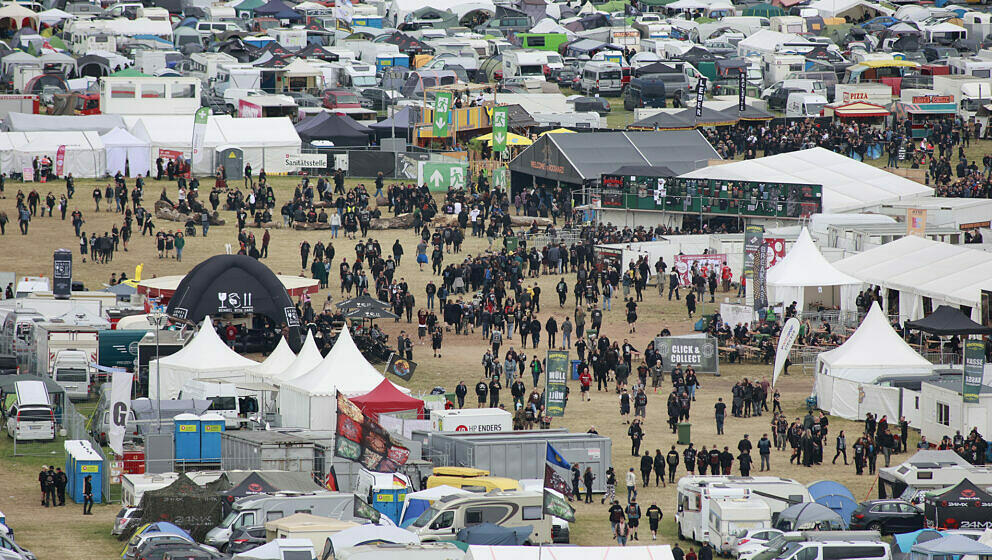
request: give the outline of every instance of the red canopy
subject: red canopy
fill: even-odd
[[[378,422],[378,414],[385,413],[416,410],[419,419],[424,414],[424,402],[401,392],[388,380],[383,380],[377,387],[367,394],[350,399],[354,404],[360,408],[365,415]]]

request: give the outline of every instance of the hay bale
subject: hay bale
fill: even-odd
[[[155,202],[154,207],[154,213],[157,218],[170,221],[183,223],[184,224],[191,219],[198,225],[202,223],[201,213],[197,212],[185,214],[180,212],[165,201],[160,200]],[[215,211],[212,214],[208,213],[210,225],[217,226],[222,226],[226,223],[224,219],[220,217],[219,213]]]
[[[394,217],[371,218],[370,223],[370,229],[374,230],[397,229],[408,229],[412,227],[414,222],[414,217],[413,213],[404,213]]]

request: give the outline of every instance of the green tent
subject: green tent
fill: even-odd
[[[786,15],[786,12],[780,7],[765,3],[761,3],[748,7],[743,10],[743,15],[747,16],[764,17],[768,18],[782,16]]]
[[[264,0],[245,0],[234,7],[237,13],[246,12],[252,12],[259,7],[264,6],[267,2]]]
[[[109,75],[115,77],[151,77],[147,74],[144,74],[133,68],[126,68]]]
[[[662,7],[672,3],[677,0],[639,0],[639,3],[645,6],[650,7]]]
[[[51,47],[60,50],[68,50],[68,48],[64,41],[60,38],[56,36],[52,36],[48,41]]]

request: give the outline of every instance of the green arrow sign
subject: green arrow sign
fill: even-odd
[[[493,133],[492,144],[494,152],[505,152],[507,143],[508,115],[508,111],[506,107],[496,107],[493,111]]]
[[[467,164],[451,163],[442,163],[424,162],[420,164],[420,184],[426,184],[431,191],[446,191],[450,189],[462,188],[466,188],[467,168]]]
[[[433,120],[433,135],[436,137],[445,137],[449,135],[449,112],[451,108],[452,97],[450,92],[437,92],[435,100]]]

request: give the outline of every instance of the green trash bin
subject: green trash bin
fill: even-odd
[[[678,439],[677,443],[680,445],[688,445],[691,440],[691,423],[687,422],[680,422],[677,426],[677,431]]]

